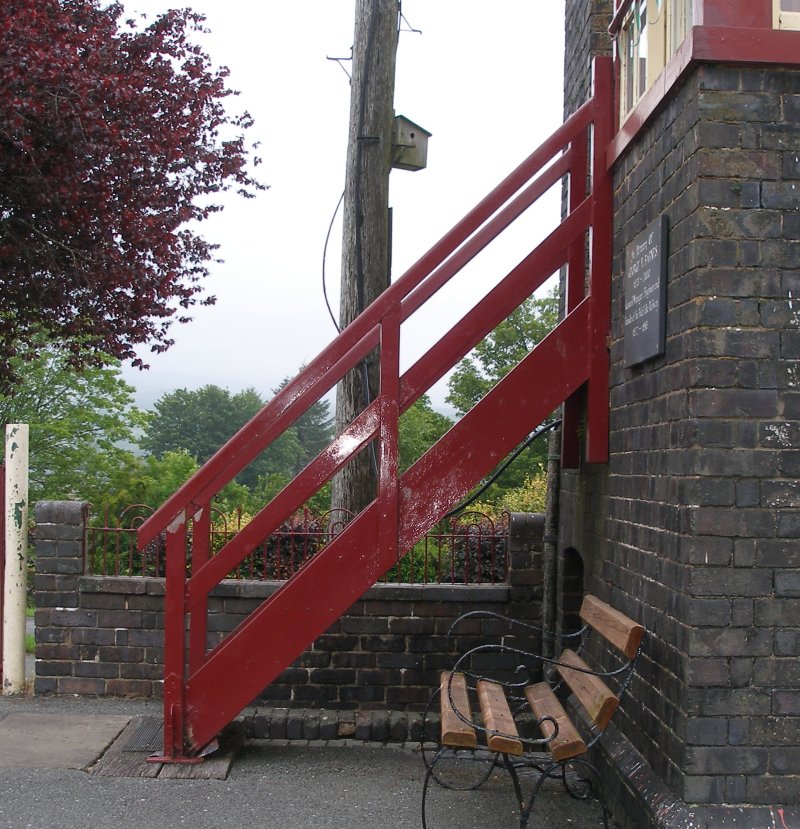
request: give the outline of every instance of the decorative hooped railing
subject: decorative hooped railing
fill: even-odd
[[[507,583],[510,516],[506,511],[495,517],[474,510],[466,509],[433,526],[381,579],[382,583],[397,584],[494,585]],[[91,575],[135,578],[162,577],[166,574],[165,537],[161,534],[143,549],[139,550],[136,537],[138,528],[155,510],[145,504],[132,504],[113,516],[108,505],[90,515],[86,531],[83,571]],[[227,575],[230,580],[285,581],[294,575],[335,538],[354,516],[343,509],[318,515],[306,509],[286,521],[247,556]],[[250,516],[241,509],[226,512],[213,506],[209,543],[212,557],[248,524]],[[187,575],[191,577],[191,556],[193,539],[189,537],[187,545]]]
[[[188,762],[376,581],[539,423],[564,401],[564,462],[577,463],[579,418],[585,413],[586,460],[607,460],[611,236],[611,185],[604,154],[611,139],[613,114],[611,61],[600,57],[594,63],[594,96],[347,328],[138,529],[140,550],[166,531],[164,751],[161,762]],[[207,651],[207,601],[215,586],[356,455],[373,441],[378,445],[378,496],[314,557],[221,642]],[[553,274],[565,267],[566,313],[557,327],[415,464],[398,476],[397,418]],[[212,498],[373,349],[379,349],[380,393],[300,474],[212,557],[209,546]],[[561,224],[403,374],[400,370],[401,325],[547,191],[567,180],[567,213]],[[192,532],[191,577],[186,572],[187,536]]]

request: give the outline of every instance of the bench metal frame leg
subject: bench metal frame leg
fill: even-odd
[[[428,791],[432,780],[442,788],[451,791],[474,791],[486,783],[494,770],[499,766],[499,755],[486,752],[486,758],[478,757],[476,751],[460,748],[453,748],[446,746],[440,746],[431,762],[428,761],[423,747],[422,752],[423,761],[426,767],[426,773],[423,786],[422,801],[422,829],[427,829],[426,803]],[[436,774],[435,767],[440,760],[448,756],[456,757],[460,754],[466,754],[471,752],[474,762],[487,764],[487,769],[477,782],[467,786],[459,786],[449,783]]]
[[[603,828],[608,829],[608,811],[603,800],[601,779],[598,771],[594,765],[584,758],[575,758],[567,761],[552,761],[543,767],[535,763],[517,763],[519,767],[526,766],[535,768],[541,772],[526,807],[520,795],[520,828],[524,829],[527,825],[537,797],[545,780],[551,777],[559,777],[567,794],[575,800],[587,800],[595,796],[602,810]],[[567,766],[582,768],[589,771],[594,780],[588,777],[582,779],[587,785],[587,790],[584,795],[576,792],[566,778]],[[521,791],[516,768],[508,768],[515,782],[515,791]]]
[[[564,761],[551,761],[541,764],[532,759],[518,759],[507,754],[494,754],[484,760],[477,757],[475,751],[440,746],[432,761],[428,762],[423,750],[423,760],[426,766],[426,773],[423,786],[421,810],[423,829],[428,829],[426,805],[429,788],[432,780],[442,788],[455,791],[470,791],[477,790],[488,780],[495,768],[504,767],[510,776],[520,814],[519,829],[526,829],[538,795],[545,781],[549,778],[559,778],[567,794],[575,800],[587,800],[596,795],[601,808],[604,829],[608,829],[608,812],[602,798],[602,787],[598,769],[587,760],[580,758]],[[478,782],[468,786],[461,787],[449,784],[436,774],[435,767],[440,760],[447,756],[457,757],[461,753],[472,753],[476,762],[487,762],[488,769]],[[535,768],[540,774],[527,802],[517,770],[522,768]],[[566,778],[567,767],[587,771],[590,775],[581,779],[587,786],[586,793],[580,794]]]

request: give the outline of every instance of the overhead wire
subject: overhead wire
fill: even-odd
[[[451,517],[464,511],[468,506],[476,501],[511,465],[534,441],[551,430],[561,425],[562,419],[557,419],[538,427],[519,445],[478,489],[453,509],[444,515],[442,520],[446,520]]]
[[[327,252],[334,224],[340,208],[344,200],[345,192],[343,191],[339,198],[328,228],[323,249],[322,264],[322,287],[325,304],[337,333],[341,331],[339,324],[332,310],[327,291],[326,266]]]
[[[335,209],[326,234],[322,262],[322,285],[324,301],[337,333],[342,330],[331,307],[327,291],[327,279],[326,272],[327,252],[334,223],[343,202],[346,193],[342,192]],[[357,284],[357,313],[363,312],[364,284],[362,243],[360,233],[356,232]],[[361,78],[362,87],[357,140],[363,141],[362,133],[365,119],[365,93],[368,74],[364,71]],[[422,34],[421,30],[413,28],[402,12],[402,3],[398,1],[398,34],[405,32]],[[369,58],[374,42],[374,24],[375,16],[373,7],[364,64],[364,69],[368,69]],[[362,217],[360,213],[360,179],[356,177],[354,199],[357,209],[356,218],[359,231]],[[353,60],[351,48],[351,58],[326,57],[328,60],[335,61],[344,69],[343,62]],[[361,149],[361,142],[356,146],[358,169],[362,160]],[[352,83],[352,75],[345,70],[348,78]],[[402,29],[403,21],[408,28]]]

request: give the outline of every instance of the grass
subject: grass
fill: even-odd
[[[35,654],[35,638],[33,634],[26,634],[25,641],[25,650],[27,654]],[[31,618],[35,615],[35,607],[26,607],[26,617]]]

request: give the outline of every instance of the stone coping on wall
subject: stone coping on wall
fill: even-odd
[[[381,584],[372,587],[362,596],[362,600],[425,601],[433,600],[443,602],[506,602],[509,598],[511,589],[509,584],[465,585],[437,584]],[[80,578],[80,591],[86,593],[144,595],[165,596],[165,579],[160,577],[149,577],[97,576],[85,575]],[[277,581],[223,580],[209,595],[219,598],[236,598],[265,599],[278,592],[285,583]]]
[[[422,712],[374,710],[342,710],[310,708],[306,709],[263,706],[250,706],[238,718],[244,723],[246,734],[249,738],[292,741],[326,742],[347,740],[357,742],[412,744],[418,747],[423,737],[423,716]],[[432,743],[437,739],[439,724],[438,711],[425,721],[425,741]]]

